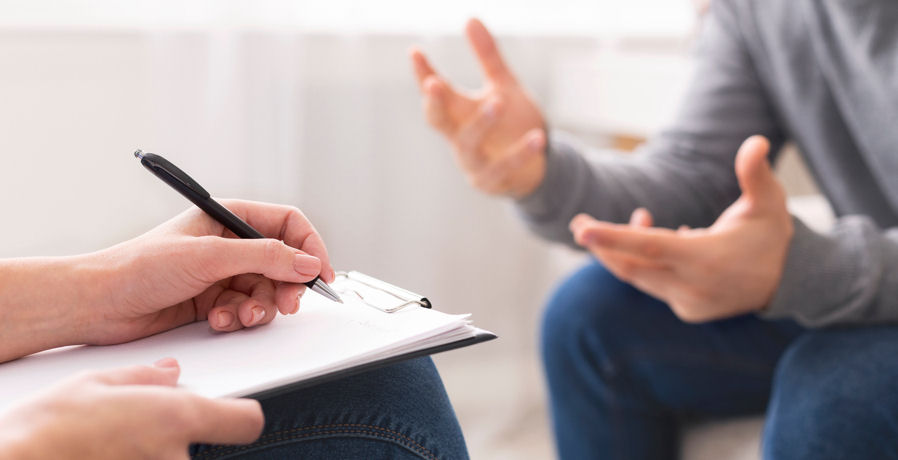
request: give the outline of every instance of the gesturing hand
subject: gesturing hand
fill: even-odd
[[[194,321],[208,319],[214,330],[227,331],[269,323],[279,311],[283,314],[295,313],[299,307],[299,297],[306,287],[302,283],[319,276],[328,283],[335,279],[324,243],[312,225],[298,209],[286,206],[223,199],[224,205],[270,239],[238,239],[221,225],[198,209],[193,208],[139,237],[90,256],[87,264],[96,268],[99,297],[95,303],[75,312],[83,317],[80,323],[86,324],[81,343],[98,344],[120,343],[149,335]]]
[[[176,361],[167,358],[152,366],[138,366],[83,374],[60,383],[9,411],[0,420],[0,455],[4,458],[29,459],[49,458],[60,459],[188,459],[188,446],[192,443],[247,444],[258,438],[264,425],[264,417],[259,402],[243,399],[208,399],[174,388],[180,372]]]
[[[466,95],[454,89],[434,71],[421,51],[413,49],[411,53],[414,69],[423,97],[424,110],[431,125],[444,134],[454,147],[458,162],[474,186],[488,193],[522,197],[530,193],[541,183],[545,169],[544,151],[546,142],[543,118],[540,111],[504,63],[492,36],[480,21],[471,19],[465,30],[486,77],[485,85],[477,94]]]
[[[692,322],[707,321],[759,310],[768,305],[779,286],[789,244],[794,230],[791,218],[786,207],[784,191],[772,172],[766,158],[770,143],[762,136],[753,136],[744,142],[736,156],[736,173],[743,193],[718,219],[712,226],[706,229],[682,228],[676,231],[651,227],[651,216],[643,208],[635,211],[629,226],[600,222],[586,215],[579,215],[572,220],[571,229],[577,242],[590,250],[617,277],[666,302],[681,319]]]

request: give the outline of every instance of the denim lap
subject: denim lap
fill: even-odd
[[[766,405],[778,358],[803,329],[792,322],[765,322],[752,315],[704,324],[688,324],[679,320],[665,304],[618,280],[599,264],[593,263],[578,271],[559,287],[547,306],[542,327],[542,355],[549,385],[554,432],[561,459],[649,459],[676,458],[680,423],[685,418],[727,416],[762,412]]]
[[[768,410],[762,445],[764,457],[774,459],[898,459],[898,357],[898,328],[891,326],[832,329],[811,332],[798,339],[781,359],[773,387],[773,393]]]
[[[420,358],[267,399],[261,401],[266,418],[266,426],[259,440],[248,446],[194,446],[191,451],[194,459],[283,459],[292,458],[315,459],[377,458],[390,459],[468,459],[462,433],[437,371],[429,358]]]

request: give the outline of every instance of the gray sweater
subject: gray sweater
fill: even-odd
[[[796,142],[820,187],[839,217],[834,229],[825,234],[814,232],[796,219],[796,230],[788,252],[784,275],[774,299],[764,314],[769,317],[791,317],[808,326],[848,323],[881,323],[898,321],[898,0],[715,0],[703,27],[695,76],[671,127],[647,144],[638,154],[627,157],[588,157],[556,137],[549,145],[546,179],[534,193],[516,203],[531,229],[549,239],[574,244],[566,225],[578,211],[606,220],[624,223],[633,209],[641,205],[652,211],[658,226],[709,226],[740,193],[734,171],[735,152],[745,138],[760,133],[771,139],[774,153],[787,139]]]

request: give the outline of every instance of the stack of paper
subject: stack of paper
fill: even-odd
[[[26,395],[82,370],[99,369],[150,363],[165,357],[177,358],[182,370],[180,385],[203,396],[214,397],[260,395],[313,384],[387,363],[492,339],[495,335],[472,326],[467,315],[451,315],[415,306],[389,314],[371,307],[356,298],[344,296],[345,305],[334,303],[309,291],[303,298],[299,313],[291,316],[280,316],[268,325],[227,333],[213,332],[206,322],[195,323],[137,341],[113,346],[80,346],[48,351],[0,365],[1,410]]]

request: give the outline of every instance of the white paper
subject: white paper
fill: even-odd
[[[342,306],[310,292],[303,296],[299,313],[289,316],[279,316],[268,325],[227,333],[213,332],[206,322],[195,323],[144,339],[120,345],[71,347],[40,353],[0,365],[0,411],[25,396],[82,370],[102,369],[141,364],[150,364],[164,357],[176,357],[181,367],[180,386],[207,397],[243,396],[387,357],[473,337],[478,330],[469,325],[468,315],[452,315],[413,306],[388,315],[349,297]]]

